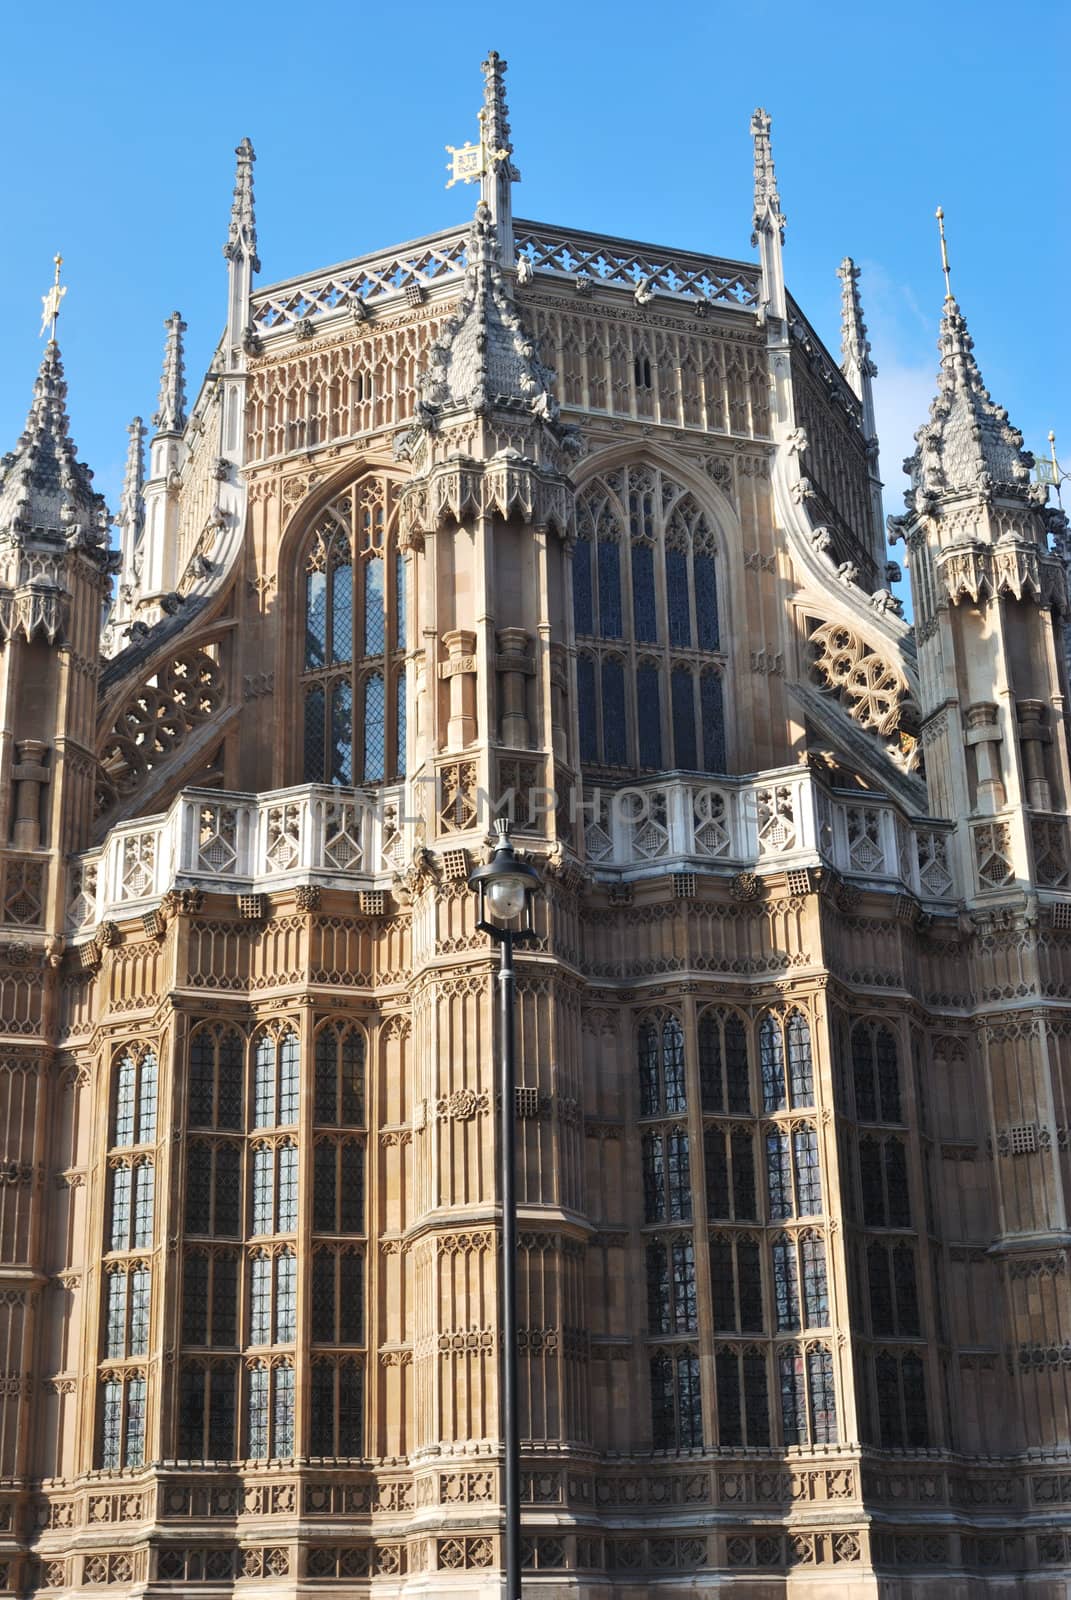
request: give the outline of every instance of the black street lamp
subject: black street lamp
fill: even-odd
[[[515,1176],[515,1106],[514,999],[515,995],[514,942],[533,936],[533,901],[542,884],[536,869],[516,855],[510,842],[508,820],[495,823],[497,838],[491,862],[473,870],[468,883],[478,896],[478,927],[489,934],[500,946],[499,988],[500,1108],[499,1164],[502,1211],[502,1320],[501,1383],[504,1448],[504,1563],[506,1579],[505,1600],[520,1600],[520,1481],[517,1343],[517,1222]]]

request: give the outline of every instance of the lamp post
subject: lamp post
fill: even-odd
[[[471,872],[468,885],[477,893],[477,925],[499,944],[499,1066],[500,1110],[499,1156],[502,1224],[501,1410],[504,1445],[503,1467],[505,1600],[520,1600],[520,1480],[517,1349],[517,1226],[515,1168],[514,942],[533,936],[533,901],[542,884],[536,869],[515,854],[509,836],[509,822],[501,819],[495,825],[497,838],[491,861]]]

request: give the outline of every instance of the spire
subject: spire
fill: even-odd
[[[455,315],[447,322],[442,339],[429,350],[429,369],[422,380],[422,420],[434,429],[440,416],[456,411],[486,412],[495,409],[526,412],[555,424],[558,410],[552,395],[553,373],[538,360],[534,343],[522,324],[503,271],[491,208],[481,200],[469,235],[467,289]]]
[[[119,522],[124,535],[129,528],[132,539],[132,544],[136,544],[142,530],[143,518],[142,494],[144,482],[144,466],[143,453],[145,428],[141,417],[135,417],[128,426],[129,441],[123,487],[120,503]]]
[[[867,335],[858,288],[860,270],[850,257],[845,257],[837,271],[842,284],[841,321],[842,332],[841,343],[843,373],[859,397],[864,399],[864,388],[869,388],[869,380],[877,375],[877,369],[871,358],[871,346]]]
[[[152,420],[158,433],[181,433],[186,426],[183,336],[187,327],[176,310],[164,323],[167,335],[157,411]]]
[[[1010,424],[1007,411],[992,401],[973,354],[973,343],[965,318],[951,292],[943,210],[937,209],[946,292],[940,325],[938,391],[930,409],[930,421],[916,432],[917,449],[903,464],[912,479],[913,490],[928,498],[974,491],[987,497],[994,489],[1021,497],[1029,487],[1033,457],[1022,449],[1023,435]]]
[[[512,147],[504,80],[508,64],[494,51],[490,51],[482,66],[484,78],[484,101],[479,115],[483,154],[481,184],[481,201],[488,207],[497,234],[500,263],[509,269],[514,265],[514,246],[512,212],[512,184],[520,179],[520,173],[512,161]]]
[[[102,497],[92,489],[92,474],[85,464],[77,461],[65,404],[67,391],[57,342],[49,338],[35,384],[27,423],[13,451],[0,459],[0,535],[14,535],[20,543],[27,535],[47,541],[75,541],[87,545],[103,545],[107,518]]]
[[[223,250],[224,256],[231,262],[244,258],[249,260],[252,272],[260,272],[260,263],[257,253],[257,241],[254,206],[253,170],[255,154],[251,141],[244,137],[235,150],[237,164],[228,238]]]
[[[775,228],[783,245],[786,219],[782,212],[773,159],[770,134],[771,118],[761,106],[753,113],[750,126],[754,144],[754,207],[752,245],[759,244],[759,234]]]

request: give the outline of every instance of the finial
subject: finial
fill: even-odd
[[[778,231],[783,244],[786,218],[782,212],[772,153],[771,136],[771,118],[764,108],[759,107],[752,115],[750,129],[754,142],[754,207],[752,245],[757,245],[759,233],[772,224]]]
[[[50,343],[55,341],[57,323],[61,302],[67,291],[67,287],[60,284],[60,275],[63,257],[57,253],[54,257],[54,281],[46,295],[42,297],[42,322],[39,336],[43,336],[47,327],[50,328],[49,337]]]
[[[143,449],[145,430],[141,416],[134,418],[128,426],[129,441],[123,487],[120,504],[120,522],[129,524],[133,527],[140,527],[141,501],[144,472]]]
[[[937,206],[936,215],[938,223],[943,274],[945,279],[946,293],[945,298],[947,302],[953,299],[950,284],[950,269],[944,223],[944,212],[942,206]]]
[[[164,323],[167,333],[157,412],[152,419],[158,433],[180,433],[186,425],[183,335],[188,327],[176,310]]]
[[[842,368],[856,392],[860,393],[860,381],[863,376],[874,378],[877,374],[877,369],[871,358],[871,347],[864,320],[858,286],[860,270],[851,258],[846,256],[837,271],[842,283]]]
[[[235,149],[237,163],[228,239],[223,251],[226,258],[235,261],[244,256],[248,258],[253,272],[260,272],[260,262],[257,256],[257,240],[255,223],[253,173],[255,153],[251,142],[246,136]]]
[[[481,203],[489,208],[498,239],[502,264],[509,270],[514,264],[511,186],[520,179],[520,173],[511,158],[512,152],[504,79],[507,63],[494,51],[490,51],[482,64],[484,79],[484,100],[478,114],[479,134],[477,143],[467,143],[461,147],[445,146],[450,155],[448,188],[459,182],[479,181],[481,186]]]

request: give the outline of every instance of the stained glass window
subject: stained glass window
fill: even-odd
[[[591,574],[591,542],[585,538],[578,538],[574,547],[573,570],[574,622],[576,634],[590,637],[594,632],[593,600]]]
[[[791,1104],[795,1107],[813,1106],[814,1102],[813,1072],[809,1026],[801,1012],[794,1010],[789,1016],[786,1029]]]
[[[602,668],[603,739],[603,758],[606,765],[615,766],[626,766],[628,762],[626,717],[624,687],[624,670],[621,661],[613,658],[603,659]]]
[[[662,770],[662,717],[660,695],[660,675],[657,666],[642,662],[638,667],[636,675],[639,743],[639,764],[643,769]]]
[[[676,667],[671,674],[671,692],[675,767],[690,771],[698,769],[694,699],[694,682],[691,670],[686,667]]]

